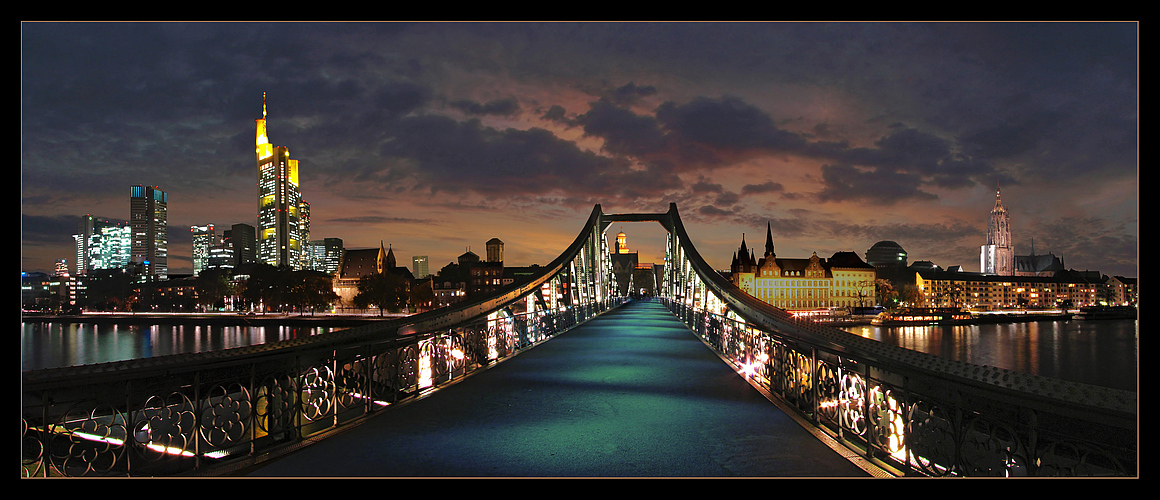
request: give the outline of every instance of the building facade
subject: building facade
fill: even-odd
[[[263,117],[256,120],[256,146],[258,177],[258,224],[257,231],[258,261],[275,266],[288,266],[294,269],[301,269],[303,256],[303,243],[302,232],[305,226],[301,211],[304,207],[299,184],[299,161],[291,158],[287,146],[274,146],[270,143],[267,132],[265,93],[263,93]]]
[[[137,185],[130,188],[130,227],[132,232],[131,243],[131,262],[143,266],[142,278],[146,281],[163,280],[167,279],[167,194],[158,187]]]
[[[234,267],[239,267],[243,265],[257,263],[257,252],[256,229],[253,225],[239,223],[232,225],[230,230],[226,231],[223,243],[228,245],[232,251]]]
[[[219,245],[214,225],[211,224],[200,226],[191,226],[192,254],[193,276],[198,276],[204,270],[210,268],[210,258],[212,250]]]
[[[492,238],[485,243],[487,262],[497,263],[502,263],[504,260],[503,251],[504,253],[504,244],[499,238]]]
[[[133,233],[131,228],[128,224],[114,223],[108,220],[87,215],[82,218],[78,234],[74,235],[77,251],[75,274],[79,276],[85,275],[94,270],[103,269],[115,269],[127,267],[131,260],[132,239]]]
[[[412,270],[415,276],[420,279],[430,276],[429,267],[429,258],[425,255],[420,256],[412,256]]]
[[[339,238],[323,238],[325,239],[311,241],[306,247],[306,252],[309,257],[304,268],[327,273],[333,275],[337,273],[342,262],[343,254],[343,241]]]
[[[310,249],[306,246],[310,244],[310,204],[304,200],[300,200],[299,205],[299,238],[301,249],[299,258],[301,269],[311,269],[313,256]]]
[[[1138,300],[1137,283],[1137,279],[1120,276],[1113,276],[1108,278],[1106,284],[1109,288],[1109,296],[1111,297],[1113,305],[1136,305]]]
[[[874,290],[875,268],[864,262],[853,252],[837,252],[829,259],[819,258],[815,252],[809,259],[776,257],[771,228],[768,224],[764,257],[757,261],[752,250],[747,247],[743,236],[741,246],[733,257],[730,273],[732,282],[745,292],[778,308],[789,310],[808,310],[839,307],[843,308],[862,307],[876,305]]]
[[[1101,276],[1099,272],[1076,271],[1072,270],[1057,273],[1053,276],[1003,276],[933,270],[917,272],[916,284],[921,292],[925,307],[957,307],[978,310],[1001,310],[1027,308],[1074,308],[1099,305],[1126,305],[1135,303],[1132,293],[1117,296],[1107,277]]]
[[[339,296],[338,308],[343,309],[354,308],[355,298],[358,294],[358,283],[362,278],[376,274],[390,273],[400,277],[408,293],[415,282],[415,278],[407,267],[397,267],[392,248],[386,248],[381,241],[379,249],[367,249],[347,250],[343,252],[342,263],[334,279],[333,291]]]

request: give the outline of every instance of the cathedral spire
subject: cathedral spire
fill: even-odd
[[[769,258],[767,257],[775,256],[774,248],[774,244],[771,229],[771,224],[767,221],[767,238],[765,246],[765,253],[764,257]]]
[[[1007,276],[1014,274],[1014,251],[1011,234],[1010,215],[1002,203],[1000,190],[997,185],[995,206],[991,212],[987,229],[986,244],[981,247],[980,262],[980,271],[985,274],[991,274]]]

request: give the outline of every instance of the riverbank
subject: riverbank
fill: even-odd
[[[1084,319],[1073,313],[1055,312],[1014,311],[1010,312],[1003,312],[976,314],[972,314],[969,319],[956,320],[952,324],[959,325],[974,325],[1020,323],[1042,321],[1069,321],[1075,319]],[[841,328],[856,326],[871,325],[875,317],[871,315],[830,320],[823,318],[813,318],[816,322],[830,326]],[[898,324],[886,324],[881,326],[914,326],[900,321]]]
[[[296,313],[264,313],[249,314],[227,313],[87,313],[79,315],[54,315],[21,313],[21,322],[70,323],[140,325],[197,324],[206,324],[224,326],[297,326],[320,327],[352,327],[405,317],[407,314],[389,314],[381,317],[376,315],[337,314],[326,313],[311,315],[300,315]]]

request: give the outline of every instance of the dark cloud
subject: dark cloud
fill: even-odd
[[[489,115],[511,116],[520,113],[520,107],[518,101],[513,98],[507,98],[481,103],[469,100],[457,100],[450,103],[450,106],[467,114],[476,116]]]
[[[1070,216],[1038,222],[1030,235],[1021,235],[1016,239],[1017,253],[1030,253],[1031,241],[1033,237],[1036,253],[1042,254],[1050,252],[1063,259],[1066,267],[1084,270],[1099,270],[1107,275],[1138,276],[1138,245],[1136,233],[1125,222],[1087,216]]]
[[[768,114],[736,97],[726,97],[719,99],[701,97],[684,104],[678,104],[670,101],[663,104],[656,110],[657,120],[670,132],[685,140],[712,148],[728,150],[801,151],[805,143],[804,139],[796,134],[779,129]]]
[[[359,216],[355,217],[341,217],[328,219],[327,222],[351,224],[373,224],[392,223],[415,224],[428,224],[432,222],[428,219],[398,217],[373,216]]]
[[[619,105],[626,105],[635,103],[641,98],[656,95],[658,90],[653,86],[637,86],[633,81],[614,90],[609,96],[612,101]]]
[[[784,188],[782,184],[771,181],[760,184],[748,184],[742,187],[742,195],[767,193],[770,192],[777,192],[784,191]]]
[[[610,153],[646,157],[655,153],[664,146],[664,133],[659,127],[655,118],[636,114],[628,109],[619,107],[607,101],[599,101],[591,104],[590,110],[576,119],[576,123],[582,126],[586,135],[604,139],[604,150]]]
[[[734,215],[734,212],[730,210],[723,210],[711,205],[702,206],[698,209],[698,213],[710,217],[719,217],[730,216]]]
[[[620,192],[638,176],[621,161],[581,150],[574,143],[562,140],[547,130],[535,128],[527,130],[489,128],[476,120],[461,122],[444,117],[425,115],[402,120],[392,135],[380,145],[380,153],[384,159],[395,159],[401,164],[411,164],[407,171],[420,188],[434,192],[475,192],[489,197],[547,193],[555,190],[614,195]]]
[[[729,192],[724,192],[715,198],[714,203],[716,205],[732,206],[740,201],[740,196],[735,193]]]
[[[875,169],[865,170],[847,165],[823,165],[822,170],[823,189],[814,196],[821,201],[863,201],[878,205],[889,205],[905,200],[935,200],[938,196],[921,190],[921,178],[917,175]]]
[[[21,214],[21,237],[23,241],[33,243],[69,243],[74,241],[72,235],[78,234],[82,216],[56,215],[50,216]]]
[[[1018,123],[995,124],[969,134],[963,137],[964,146],[969,148],[977,154],[991,159],[1010,158],[1038,151],[1043,140],[1052,126],[1052,120],[1035,120]]]
[[[716,99],[700,97],[683,104],[668,101],[656,109],[656,117],[641,115],[605,99],[592,103],[589,111],[577,119],[588,135],[604,139],[604,148],[607,153],[629,155],[647,161],[663,158],[678,158],[682,169],[718,167],[760,155],[790,154],[837,162],[852,166],[873,167],[874,176],[863,174],[854,179],[851,171],[822,173],[827,185],[819,199],[830,201],[854,199],[854,190],[864,186],[877,188],[882,196],[866,195],[884,202],[901,199],[934,199],[918,187],[925,184],[951,189],[970,187],[979,182],[993,183],[996,176],[992,164],[961,152],[954,141],[910,127],[900,126],[874,143],[874,147],[850,148],[845,142],[811,142],[804,136],[778,128],[769,114],[735,97]],[[884,185],[894,181],[904,181],[899,187]]]
[[[565,108],[559,105],[553,105],[540,117],[545,120],[556,122],[567,122]]]
[[[690,190],[694,193],[722,193],[724,189],[721,184],[709,182],[705,178],[701,178],[695,183],[690,186]]]

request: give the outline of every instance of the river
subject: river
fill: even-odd
[[[960,326],[887,327],[861,326],[843,328],[853,333],[882,342],[958,361],[995,367],[1052,378],[1133,391],[1137,391],[1138,320],[1092,320],[1048,321]]]
[[[146,358],[166,355],[215,351],[305,337],[333,330],[326,327],[291,326],[227,326],[211,324],[176,325],[121,325],[97,323],[63,323],[27,321],[22,323],[21,358],[22,370],[62,367]]]
[[[1137,390],[1138,320],[1108,320],[1088,321],[1072,320],[945,327],[847,327],[848,331],[882,342],[946,358],[1060,379],[1133,391]],[[119,361],[182,353],[204,352],[292,339],[340,329],[321,327],[190,325],[157,325],[153,326],[41,322],[22,322],[21,361],[23,370]]]

